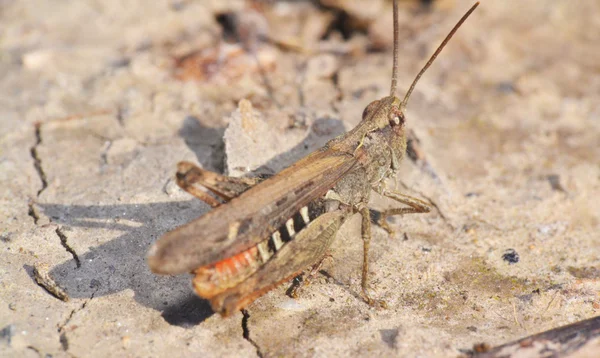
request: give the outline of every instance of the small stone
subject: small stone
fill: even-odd
[[[513,249],[511,248],[512,249],[507,249],[503,255],[502,256],[503,260],[509,263],[509,264],[513,264],[518,263],[520,258],[518,253]]]
[[[69,301],[69,297],[65,290],[60,287],[56,282],[49,272],[49,268],[48,264],[44,263],[36,263],[34,266],[33,274],[35,281],[49,293],[55,297],[65,302]]]
[[[0,241],[7,243],[12,241],[13,235],[13,233],[11,232],[2,232],[4,233],[0,234]]]
[[[16,328],[14,324],[11,324],[6,326],[0,330],[0,340],[5,340],[10,346],[12,339],[12,338],[16,333]]]
[[[129,348],[131,340],[131,337],[129,336],[123,336],[122,339],[122,344],[125,349]]]

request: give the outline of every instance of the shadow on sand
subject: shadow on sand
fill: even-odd
[[[134,290],[136,302],[161,312],[164,319],[171,324],[186,327],[195,325],[205,320],[213,314],[208,302],[195,296],[192,291],[189,275],[169,276],[158,276],[151,273],[145,262],[146,253],[149,246],[165,232],[192,220],[210,209],[207,205],[194,199],[188,201],[135,204],[95,205],[38,204],[46,216],[59,225],[70,243],[76,242],[77,238],[70,234],[70,229],[75,227],[84,228],[93,236],[95,230],[120,230],[121,236],[91,248],[86,252],[77,252],[80,263],[79,268],[75,259],[66,261],[52,268],[51,273],[61,287],[67,291],[71,298],[85,298],[109,295],[128,289]],[[281,163],[283,157],[290,164],[324,144],[332,135],[320,137],[311,130],[305,139],[291,150],[265,163],[264,167],[270,168],[272,163]],[[312,125],[325,125],[332,129],[333,136],[344,132],[341,121],[330,119],[319,119]],[[184,123],[184,128],[202,131],[193,122],[192,118]],[[201,163],[214,168],[214,163]],[[193,150],[199,148],[189,146]]]

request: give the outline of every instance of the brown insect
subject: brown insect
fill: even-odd
[[[390,96],[371,102],[364,110],[361,122],[349,132],[331,140],[323,147],[268,179],[230,177],[204,170],[186,162],[179,163],[176,177],[179,186],[215,208],[201,217],[162,236],[148,251],[148,264],[153,272],[163,274],[194,273],[193,284],[198,295],[209,300],[214,311],[226,316],[243,308],[274,287],[297,276],[310,266],[317,269],[341,226],[347,218],[358,212],[362,215],[362,237],[364,245],[362,275],[362,291],[365,301],[372,305],[384,303],[372,298],[368,292],[368,256],[371,237],[371,217],[367,205],[372,190],[407,206],[384,211],[378,220],[379,225],[391,233],[386,221],[387,216],[429,212],[428,204],[419,199],[385,189],[384,181],[394,175],[406,151],[405,119],[404,112],[409,98],[417,82],[459,27],[480,3],[477,3],[461,18],[416,77],[402,101],[396,95],[398,51],[398,6],[394,0],[394,59]]]

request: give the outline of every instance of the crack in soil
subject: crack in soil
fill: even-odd
[[[42,357],[43,356],[40,350],[37,348],[31,345],[27,346],[26,348],[32,351],[38,355],[40,357]]]
[[[108,164],[108,153],[112,146],[113,142],[110,140],[109,140],[105,143],[105,147],[101,153],[100,157],[101,163],[101,167],[107,166]]]
[[[332,101],[331,106],[333,110],[337,113],[336,104],[336,103],[339,104],[343,99],[344,98],[342,89],[339,80],[340,73],[342,70],[343,65],[341,63],[339,66],[332,75],[331,77],[331,81],[334,87],[337,94],[336,93],[336,98]]]
[[[43,191],[47,188],[48,184],[47,183],[47,178],[45,173],[42,167],[41,160],[38,153],[38,146],[42,144],[41,131],[41,123],[35,123],[35,132],[36,142],[30,149],[30,154],[34,162],[34,166],[42,184],[41,188],[38,190],[37,195],[39,197]]]
[[[105,141],[104,147],[100,154],[100,160],[99,169],[100,173],[104,173],[109,165],[108,160],[108,154],[113,144],[112,140],[109,139]]]
[[[68,239],[60,227],[58,227],[55,231],[61,242],[61,244],[66,250],[68,252],[71,254],[76,263],[76,268],[80,268],[81,266],[81,262],[76,252],[68,243]]]
[[[87,305],[94,297],[97,291],[97,290],[91,294],[90,298],[85,300],[79,308],[73,309],[69,315],[62,324],[58,325],[57,330],[59,334],[59,341],[64,352],[66,352],[69,348],[69,344],[67,334],[66,326],[72,319],[76,313],[84,309]]]
[[[259,358],[263,358],[264,356],[259,346],[255,341],[250,338],[250,333],[248,323],[250,316],[248,311],[244,309],[241,310],[241,311],[243,315],[242,322],[243,338],[246,340],[255,347],[257,355]]]
[[[34,207],[34,203],[31,199],[28,204],[28,215],[32,218],[35,225],[37,225],[39,221],[40,218],[39,215]]]

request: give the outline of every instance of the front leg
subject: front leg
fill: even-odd
[[[409,207],[395,208],[386,210],[380,213],[379,217],[377,218],[376,223],[393,236],[394,232],[387,222],[387,217],[395,215],[400,215],[416,213],[425,213],[430,212],[431,209],[428,203],[420,199],[396,192],[395,192],[385,190],[379,193],[388,198],[392,199],[408,206]]]

